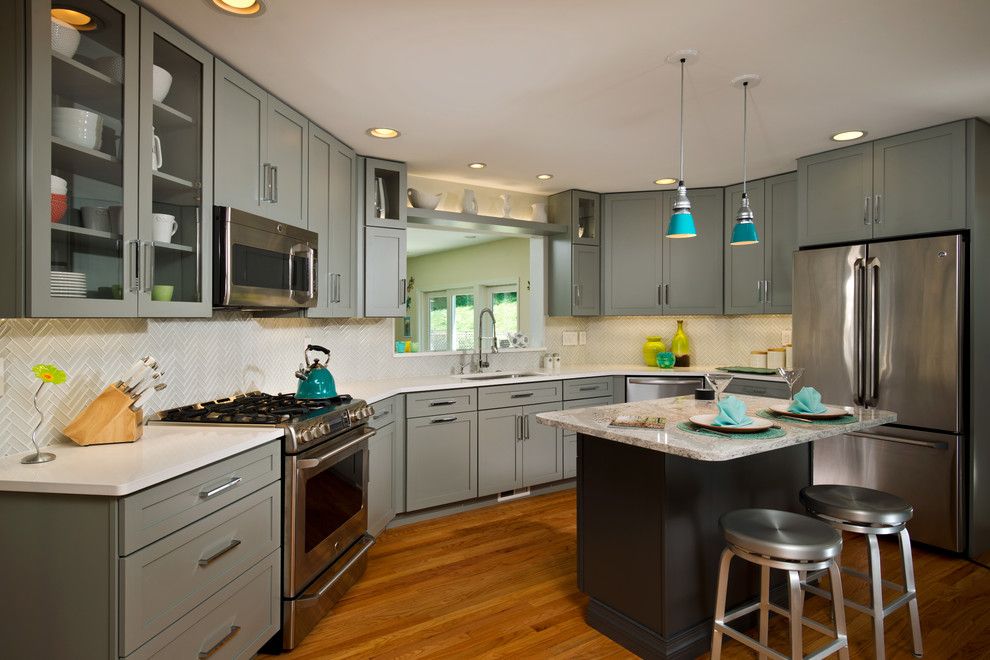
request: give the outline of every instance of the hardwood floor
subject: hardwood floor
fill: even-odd
[[[511,657],[516,658],[626,658],[635,656],[584,624],[585,597],[576,588],[575,492],[571,490],[527,499],[389,530],[372,550],[367,573],[294,652],[281,656],[293,660],[418,657],[463,658]],[[978,658],[990,655],[990,571],[967,561],[915,547],[915,560],[926,658]],[[887,619],[887,658],[913,658],[906,608]],[[871,619],[847,609],[853,657],[873,658]],[[853,538],[845,545],[844,562],[865,569],[865,544]],[[786,620],[771,617],[771,645],[785,653],[788,644]],[[895,544],[883,544],[883,558],[887,576],[899,576]],[[825,600],[809,596],[805,611],[819,620],[827,620]],[[737,642],[726,640],[723,658],[749,658],[755,656]],[[865,602],[866,591],[848,576],[844,583],[848,593]],[[822,638],[809,631],[806,637],[806,653]]]

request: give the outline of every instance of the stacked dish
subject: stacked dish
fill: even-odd
[[[86,274],[77,272],[67,272],[51,271],[50,291],[51,297],[74,298],[83,298],[87,297],[87,291]]]

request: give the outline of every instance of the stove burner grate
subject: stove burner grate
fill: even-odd
[[[181,422],[244,424],[281,424],[316,411],[326,410],[351,402],[351,396],[343,395],[332,399],[314,400],[297,399],[291,394],[281,394],[273,395],[260,392],[252,392],[223,399],[190,405],[160,412],[160,421]]]

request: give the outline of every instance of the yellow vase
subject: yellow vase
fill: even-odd
[[[666,352],[666,346],[661,336],[648,336],[646,342],[643,346],[642,352],[644,363],[648,366],[657,367],[657,353]]]
[[[676,359],[675,365],[678,367],[686,367],[690,366],[690,347],[688,338],[683,328],[684,320],[677,320],[677,329],[672,339],[671,350],[674,354]]]

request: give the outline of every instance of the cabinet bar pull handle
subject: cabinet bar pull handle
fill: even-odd
[[[240,626],[232,625],[227,635],[223,638],[207,651],[198,653],[198,660],[205,660],[211,657],[235,636],[239,633],[241,629]]]
[[[764,302],[768,304],[768,305],[772,305],[772,298],[771,291],[772,293],[771,285],[771,281],[765,279],[764,284]]]
[[[868,194],[864,199],[864,206],[863,217],[864,225],[870,225],[870,197]]]
[[[579,284],[575,284],[574,286],[575,300],[574,304],[578,306],[581,304],[581,289]]]
[[[516,428],[516,440],[520,442],[523,438],[523,418],[520,414],[515,416]]]
[[[261,194],[261,202],[271,202],[271,165],[266,162],[263,166],[263,178]]]
[[[534,396],[535,392],[523,392],[521,393],[512,393],[510,396],[511,399],[528,398]]]
[[[433,400],[435,401],[430,401],[428,405],[431,407],[436,407],[453,405],[458,402],[455,400]]]
[[[580,391],[593,391],[597,390],[602,386],[596,385],[591,385],[587,386],[582,386],[577,389]]]
[[[227,546],[208,557],[199,560],[199,566],[204,567],[208,565],[222,556],[240,545],[241,541],[237,539],[233,539]]]
[[[401,278],[399,288],[399,306],[402,307],[405,305],[406,300],[407,282],[407,278]]]
[[[669,299],[670,284],[664,284],[664,305],[668,305],[670,304]]]
[[[881,197],[883,197],[879,194],[874,196],[874,223],[878,224],[882,223],[881,210]]]
[[[530,439],[529,417],[528,415],[523,416],[524,434],[524,439]]]
[[[763,281],[758,281],[756,289],[757,289],[757,295],[758,299],[757,302],[764,303],[762,289],[763,291]]]
[[[272,166],[271,169],[272,174],[271,176],[272,184],[271,203],[278,203],[278,166]]]
[[[133,275],[129,279],[129,285],[128,287],[131,292],[138,292],[141,288],[141,274],[140,251],[140,245],[138,240],[130,241],[129,246],[131,253],[131,258],[130,271]]]
[[[431,419],[430,423],[433,424],[449,423],[452,422],[457,421],[458,417],[454,416],[448,417],[442,417]]]
[[[663,284],[658,284],[657,291],[657,301],[658,306],[662,306],[664,303],[664,293]]]
[[[340,303],[342,299],[342,291],[341,282],[342,274],[335,274],[336,292],[336,298],[335,302]]]
[[[145,274],[143,280],[143,290],[146,292],[151,292],[154,284],[154,268],[155,248],[153,242],[144,242],[144,249],[145,254],[144,265]]]
[[[200,498],[204,499],[208,499],[220,494],[229,489],[234,487],[242,481],[242,477],[234,477],[224,484],[210,490],[200,492]]]

